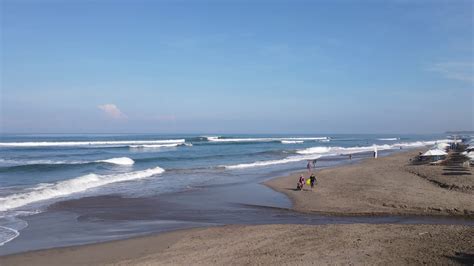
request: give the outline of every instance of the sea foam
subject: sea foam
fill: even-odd
[[[173,139],[169,140],[146,140],[124,141],[86,141],[64,142],[1,142],[0,147],[45,147],[66,146],[93,146],[116,145],[129,145],[152,144],[169,144],[184,143],[186,139]]]
[[[375,145],[356,147],[313,147],[297,151],[298,154],[308,155],[309,154],[339,155],[340,154],[351,154],[371,151],[378,150],[385,150],[405,148],[413,148],[427,146],[437,145],[443,143],[448,143],[453,142],[453,140],[445,139],[440,139],[442,140],[428,141],[402,142],[400,143],[379,145]]]
[[[295,162],[309,160],[314,160],[320,158],[324,156],[330,156],[345,155],[366,152],[377,150],[381,150],[400,149],[400,147],[412,148],[433,145],[440,143],[453,142],[450,140],[439,140],[435,141],[420,141],[414,142],[379,145],[364,146],[358,147],[323,147],[319,146],[295,151],[301,155],[297,156],[290,156],[286,158],[277,160],[259,161],[234,165],[226,165],[222,167],[229,169],[238,169],[273,165],[290,163]]]
[[[251,163],[246,163],[234,165],[223,166],[224,168],[229,169],[239,169],[257,167],[274,165],[283,164],[294,162],[304,161],[309,160],[313,160],[317,159],[321,157],[320,155],[315,155],[311,156],[291,156],[283,159],[277,160],[259,161]]]
[[[276,138],[224,138],[218,137],[212,136],[214,137],[207,137],[208,142],[272,142],[281,141],[279,142],[286,141],[303,141],[307,140],[324,141],[329,140],[329,138],[327,137],[298,137]]]
[[[302,140],[281,140],[281,143],[284,144],[300,144],[305,142]]]
[[[76,193],[85,191],[89,189],[102,186],[113,183],[141,179],[146,178],[163,173],[165,170],[159,167],[155,168],[125,173],[106,175],[89,174],[51,184],[46,186],[43,184],[41,189],[34,190],[30,192],[14,194],[0,199],[0,211],[5,211],[20,207],[25,205],[44,200],[67,196]]]
[[[115,158],[103,160],[99,160],[95,162],[101,162],[113,164],[120,165],[133,165],[134,163],[135,162],[131,159],[127,157],[118,157],[120,158]]]
[[[186,145],[186,143],[172,143],[168,144],[151,144],[133,145],[129,145],[130,148],[135,149],[154,149],[170,147],[176,147],[182,145]]]
[[[62,164],[66,165],[71,164],[71,165],[80,164],[103,163],[113,164],[118,165],[133,165],[134,161],[130,158],[126,157],[119,157],[115,158],[91,161],[75,161],[69,160],[71,161],[61,160],[20,160],[4,159],[0,159],[0,164],[8,166],[31,165],[58,165]]]

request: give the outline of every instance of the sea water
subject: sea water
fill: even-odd
[[[46,211],[51,204],[73,198],[102,195],[122,195],[128,197],[151,197],[165,193],[180,192],[208,185],[222,185],[235,183],[256,182],[269,173],[284,173],[304,169],[308,161],[336,158],[345,158],[350,154],[371,154],[375,149],[380,152],[420,147],[450,141],[445,135],[347,135],[325,134],[301,135],[163,135],[141,134],[136,135],[108,134],[40,134],[36,135],[2,135],[0,141],[0,245],[6,245],[21,234],[21,230],[27,227],[24,217]]]

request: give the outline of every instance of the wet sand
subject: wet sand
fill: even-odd
[[[1,257],[0,261],[2,265],[207,265],[225,265],[262,264],[266,265],[285,264],[295,265],[324,264],[354,264],[358,265],[369,264],[397,265],[402,264],[455,264],[472,263],[474,254],[474,227],[445,225],[380,225],[355,224],[351,225],[275,225],[241,226],[233,225],[200,229],[182,230],[159,235],[76,247],[62,248]]]
[[[472,189],[474,182],[474,175],[463,175],[457,178],[449,175],[442,175],[443,166],[415,166],[410,164],[409,160],[424,150],[412,150],[407,152],[397,153],[386,157],[366,159],[360,163],[315,171],[318,181],[313,191],[307,185],[303,191],[296,191],[295,187],[300,173],[267,181],[265,184],[276,190],[289,196],[293,202],[295,210],[302,212],[312,212],[339,215],[446,215],[453,216],[474,217],[474,195]],[[417,171],[421,172],[431,178],[414,173]],[[303,175],[308,176],[307,170]],[[448,185],[455,182],[455,186]]]

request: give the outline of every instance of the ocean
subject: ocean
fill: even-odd
[[[124,199],[147,199],[180,196],[180,200],[204,187],[221,187],[220,192],[236,184],[243,186],[246,192],[251,191],[263,180],[299,170],[304,170],[308,160],[317,160],[316,167],[327,167],[348,162],[348,155],[352,154],[353,161],[372,156],[375,149],[381,155],[405,149],[420,147],[449,141],[446,135],[374,135],[370,134],[360,135],[317,134],[309,135],[213,135],[99,134],[52,134],[18,135],[8,134],[0,137],[0,251],[10,245],[23,247],[10,249],[16,251],[48,247],[46,235],[60,234],[63,238],[68,226],[75,227],[69,222],[64,222],[56,216],[58,210],[51,207],[66,201],[98,197],[105,206],[109,202],[119,213],[121,205],[106,196]],[[277,207],[289,207],[289,201],[276,193],[259,188],[258,196],[247,196],[251,193],[237,194],[229,198],[232,193],[224,192],[220,196],[207,199],[204,193],[182,204],[196,207],[192,210],[210,209],[223,197],[227,203],[270,205]],[[120,221],[134,221],[133,234],[166,229],[167,225],[163,221],[182,223],[199,221],[203,224],[231,222],[235,219],[243,219],[241,212],[238,217],[221,215],[219,222],[209,218],[198,220],[198,216],[175,218],[186,212],[184,211],[165,218],[142,214],[132,215],[134,219],[121,219]],[[74,230],[76,240],[61,241],[48,246],[57,246],[107,240],[131,235],[129,231],[120,233],[121,224],[117,223],[106,225],[92,222],[86,225],[89,237],[80,234],[85,228]],[[52,222],[57,224],[40,238],[38,231],[43,230]],[[81,202],[87,205],[89,201],[78,201],[75,210],[81,210]],[[115,228],[120,231],[104,232],[104,228]],[[79,211],[70,220],[78,221]],[[151,228],[143,223],[154,223]],[[32,223],[42,223],[43,224],[32,227]],[[196,198],[205,204],[196,203]],[[21,241],[23,232],[28,232]],[[64,211],[62,218],[68,217]],[[57,226],[63,226],[59,232]],[[24,244],[13,244],[20,241]]]

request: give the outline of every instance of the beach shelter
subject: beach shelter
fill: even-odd
[[[422,154],[422,156],[427,156],[425,157],[432,156],[443,156],[448,154],[444,151],[439,149],[431,149],[433,150],[428,150],[428,151]]]
[[[439,149],[431,149],[433,150],[429,150],[420,156],[429,157],[430,157],[432,161],[437,161],[441,159],[442,159],[443,155],[444,156],[448,154],[444,151]]]

